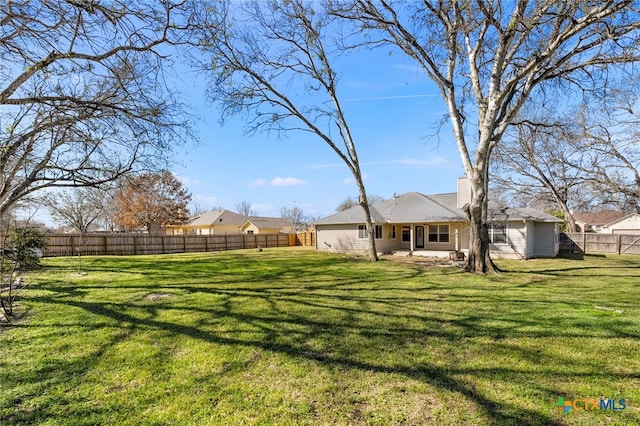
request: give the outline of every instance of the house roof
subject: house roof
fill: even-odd
[[[603,226],[607,227],[610,227],[617,224],[634,217],[640,217],[640,214],[636,213],[629,213],[631,214],[627,214],[609,222],[605,225]]]
[[[611,210],[600,211],[602,212],[592,213],[577,213],[573,214],[574,220],[580,222],[587,224],[594,225],[604,225],[617,220],[625,216],[625,213],[617,211]]]
[[[371,215],[373,223],[404,223],[427,222],[467,222],[467,217],[463,210],[457,208],[457,193],[426,195],[416,192],[409,192],[370,206]],[[500,208],[491,204],[490,209],[490,216],[495,220],[527,220],[539,222],[561,222],[562,220],[534,209],[526,208]],[[318,220],[315,225],[342,224],[360,224],[365,222],[364,212],[360,206],[353,207]]]
[[[250,223],[259,228],[269,228],[273,229],[290,228],[294,226],[292,222],[288,220],[283,218],[267,217],[247,217],[241,228],[245,228],[248,223]]]
[[[515,208],[501,208],[494,206],[490,206],[489,217],[490,221],[497,221],[501,220],[505,221],[521,220],[537,222],[545,222],[558,223],[565,222],[562,219],[532,208],[521,207]]]
[[[192,218],[190,222],[185,226],[195,227],[199,227],[217,225],[222,225],[241,226],[248,219],[246,217],[234,212],[227,210],[215,210],[206,212]]]

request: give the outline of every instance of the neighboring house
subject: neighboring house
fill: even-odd
[[[631,213],[633,214],[628,214],[610,222],[602,226],[601,231],[599,232],[610,234],[623,234],[640,235],[640,214],[636,213]]]
[[[183,225],[167,226],[166,233],[170,235],[181,235],[185,234],[198,235],[242,234],[240,227],[246,222],[247,217],[228,210],[215,210],[203,213],[192,218],[189,223]]]
[[[462,207],[471,200],[471,191],[467,178],[459,178],[457,193],[426,195],[415,192],[409,192],[370,206],[376,241],[376,249],[380,252],[408,251],[418,255],[446,256],[453,251],[469,252],[469,223]],[[531,208],[501,208],[490,206],[491,223],[489,227],[490,253],[495,257],[521,258],[554,257],[558,252],[558,225],[563,220]],[[363,210],[360,205],[321,219],[315,223],[316,231],[316,248],[323,251],[365,253],[369,246]]]
[[[228,210],[215,210],[206,212],[192,218],[190,222],[184,225],[168,226],[166,230],[166,234],[171,235],[181,235],[185,234],[196,235],[247,234],[267,234],[286,233],[293,232],[293,223],[282,218],[245,216]]]
[[[249,217],[240,228],[243,234],[264,234],[287,233],[292,233],[294,230],[294,224],[290,221],[282,218],[262,217]]]
[[[578,229],[576,230],[579,232],[601,232],[604,226],[610,223],[618,220],[625,216],[625,213],[611,210],[606,210],[595,213],[574,213],[573,217]]]

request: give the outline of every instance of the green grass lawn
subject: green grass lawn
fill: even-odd
[[[79,275],[76,258],[44,259],[45,269],[29,276],[29,285],[21,295],[19,310],[24,313],[15,325],[0,329],[0,424],[96,425],[175,424],[179,425],[260,424],[287,425],[310,424],[430,424],[525,425],[542,424],[617,425],[640,424],[640,257],[588,256],[581,260],[498,261],[505,273],[498,276],[474,276],[446,268],[432,268],[383,260],[373,265],[362,259],[291,248],[178,255],[126,257],[84,257]],[[625,411],[570,410],[566,415],[554,407],[560,396],[566,400],[610,398],[625,399]]]

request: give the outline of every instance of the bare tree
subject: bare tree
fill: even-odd
[[[198,216],[204,213],[209,210],[204,207],[199,203],[197,199],[193,198],[189,206],[189,212],[192,217]],[[215,208],[211,210],[216,210],[219,208]]]
[[[308,227],[312,219],[308,217],[300,207],[295,206],[291,208],[282,207],[280,211],[282,218],[290,221],[294,226],[294,232],[301,232],[305,231]]]
[[[99,218],[104,215],[106,192],[98,188],[76,188],[48,197],[46,204],[50,212],[53,219],[59,224],[69,226],[81,234],[86,233],[91,225],[98,221]]]
[[[588,2],[575,0],[559,2],[554,0],[499,2],[443,0],[416,2],[400,2],[365,0],[334,0],[334,14],[353,21],[363,30],[370,43],[396,46],[416,61],[437,86],[446,105],[458,148],[465,171],[471,182],[472,198],[466,209],[470,222],[470,249],[466,270],[478,273],[498,271],[489,256],[489,241],[487,228],[489,168],[492,153],[526,101],[544,90],[557,92],[560,97],[564,88],[574,85],[586,91],[603,87],[611,66],[636,62],[639,58],[637,44],[640,21],[636,6],[631,0]]]
[[[252,216],[256,216],[258,215],[256,211],[252,209],[252,205],[249,201],[243,200],[235,205],[236,211],[238,213],[241,215],[249,217]]]
[[[640,115],[632,109],[638,101],[635,97],[632,105],[616,103],[612,98],[607,109],[613,108],[613,112],[605,115],[602,110],[585,109],[577,117],[582,130],[581,137],[585,146],[592,158],[591,163],[583,170],[592,176],[591,185],[594,190],[599,196],[602,204],[607,205],[612,205],[623,211],[640,213]]]
[[[199,66],[210,78],[208,94],[211,100],[221,105],[223,118],[243,111],[249,115],[248,125],[250,133],[260,130],[273,131],[280,134],[295,131],[311,133],[325,143],[341,158],[353,175],[360,194],[359,203],[363,209],[369,237],[369,260],[378,260],[375,246],[374,231],[354,138],[338,95],[338,74],[334,68],[335,57],[340,53],[335,37],[340,33],[335,19],[327,14],[322,3],[300,0],[285,1],[269,0],[240,2],[221,1],[213,8],[198,8],[198,21],[202,29],[198,35],[199,46],[207,57]]]
[[[336,211],[340,212],[351,208],[359,205],[357,198],[352,197],[348,197],[340,203],[336,209]],[[368,195],[367,198],[370,206],[378,203],[385,200],[383,197],[375,195]]]
[[[73,186],[91,186],[114,180],[138,167],[155,167],[177,143],[190,137],[185,113],[164,83],[163,64],[167,58],[161,48],[174,40],[172,35],[178,31],[180,5],[167,1],[146,0],[133,2],[121,0],[107,2],[15,0],[4,2],[0,12],[0,181],[0,214],[19,200],[43,188]]]
[[[590,179],[585,170],[591,162],[591,158],[580,138],[578,128],[575,124],[575,111],[565,115],[557,115],[531,107],[523,110],[517,120],[506,133],[501,143],[496,146],[492,161],[493,187],[498,187],[513,199],[518,199],[521,204],[534,206],[540,208],[560,210],[569,230],[573,232],[576,228],[572,210],[582,204],[580,198],[584,195]]]
[[[527,109],[521,113],[523,119],[516,122],[496,150],[493,160],[494,186],[528,203],[533,203],[556,207],[562,212],[570,230],[576,229],[572,211],[587,211],[605,206],[636,213],[640,207],[640,142],[640,121],[633,109],[637,99],[637,89],[627,88],[608,89],[606,97],[600,102],[594,99],[576,108],[571,108],[568,113],[557,113],[555,108],[541,113],[540,107]]]

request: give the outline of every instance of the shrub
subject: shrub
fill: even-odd
[[[9,231],[6,237],[4,255],[6,259],[17,263],[18,267],[25,269],[33,268],[39,265],[42,254],[42,250],[45,246],[45,237],[43,233],[35,227],[27,226],[28,227],[15,228]]]

